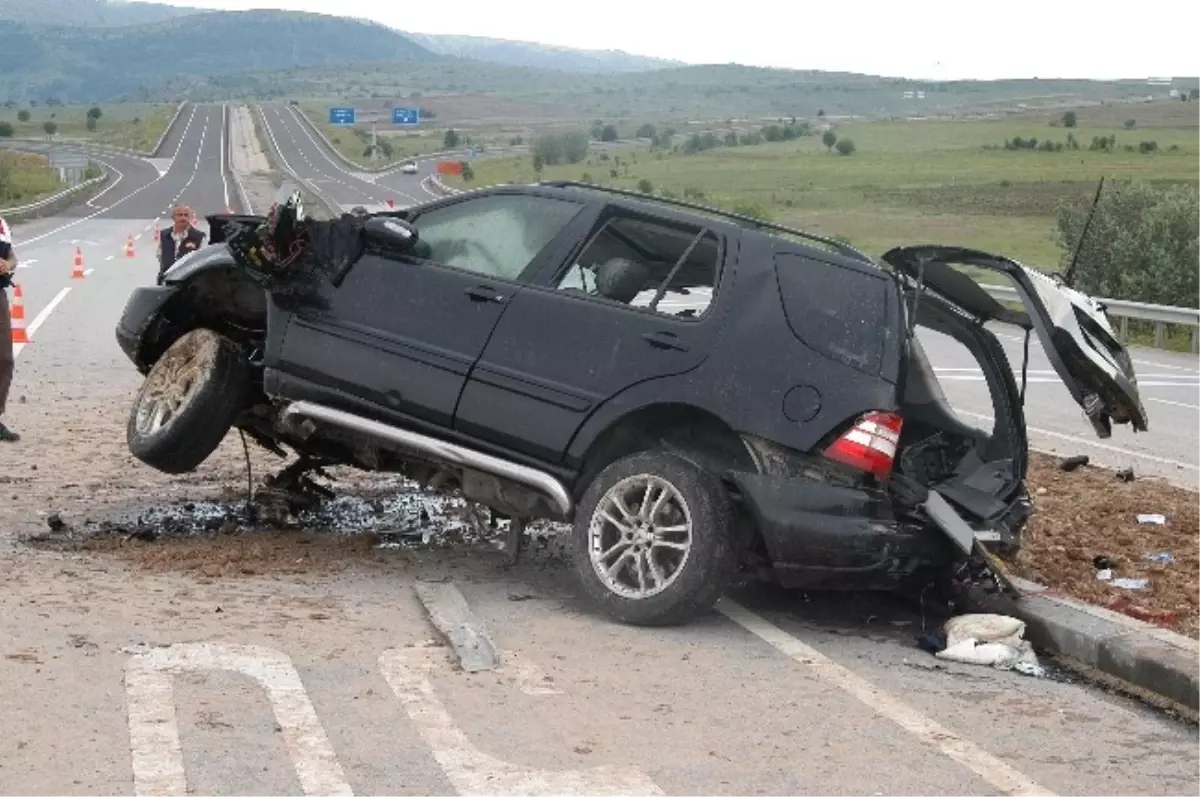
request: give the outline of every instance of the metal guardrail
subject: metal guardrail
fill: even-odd
[[[1200,309],[1151,304],[1132,301],[1095,297],[1098,302],[1104,305],[1107,315],[1118,320],[1118,335],[1123,342],[1129,341],[1128,321],[1131,319],[1153,323],[1155,331],[1155,347],[1162,348],[1165,337],[1165,326],[1170,325],[1189,327],[1191,331],[1191,353],[1200,352]],[[983,285],[984,290],[998,300],[1018,301],[1018,296],[1015,288],[1008,286]]]
[[[27,205],[8,208],[0,208],[0,216],[11,217],[18,217],[51,205],[69,196],[106,181],[111,176],[108,171],[102,169],[102,174],[78,184],[56,194],[33,203]]]

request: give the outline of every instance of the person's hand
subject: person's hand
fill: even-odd
[[[8,276],[14,272],[14,266],[9,260],[0,259],[0,275]]]

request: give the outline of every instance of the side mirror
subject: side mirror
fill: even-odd
[[[404,220],[385,216],[375,216],[366,220],[363,229],[367,237],[381,245],[391,249],[396,249],[402,252],[410,252],[416,247],[419,237],[416,228]]]

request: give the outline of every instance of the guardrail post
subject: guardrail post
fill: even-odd
[[[1120,321],[1119,328],[1120,342],[1126,345],[1129,341],[1129,320],[1127,316],[1121,316],[1119,320]]]
[[[1196,327],[1192,327],[1190,332],[1191,344],[1190,350],[1192,354],[1200,353],[1200,328]]]
[[[1165,324],[1162,322],[1155,322],[1155,330],[1154,334],[1155,338],[1155,348],[1163,348],[1165,328]]]

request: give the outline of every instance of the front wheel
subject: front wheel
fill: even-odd
[[[249,365],[240,348],[234,342],[210,329],[200,328],[187,333],[174,342],[153,365],[135,399],[127,423],[127,443],[132,455],[164,473],[177,474],[193,470],[217,448],[244,406],[250,379]]]
[[[659,450],[628,455],[605,468],[590,484],[578,508],[572,535],[573,563],[577,579],[590,600],[615,620],[634,625],[657,626],[681,624],[710,609],[730,582],[735,568],[734,519],[731,502],[723,485],[710,474],[681,456]]]

